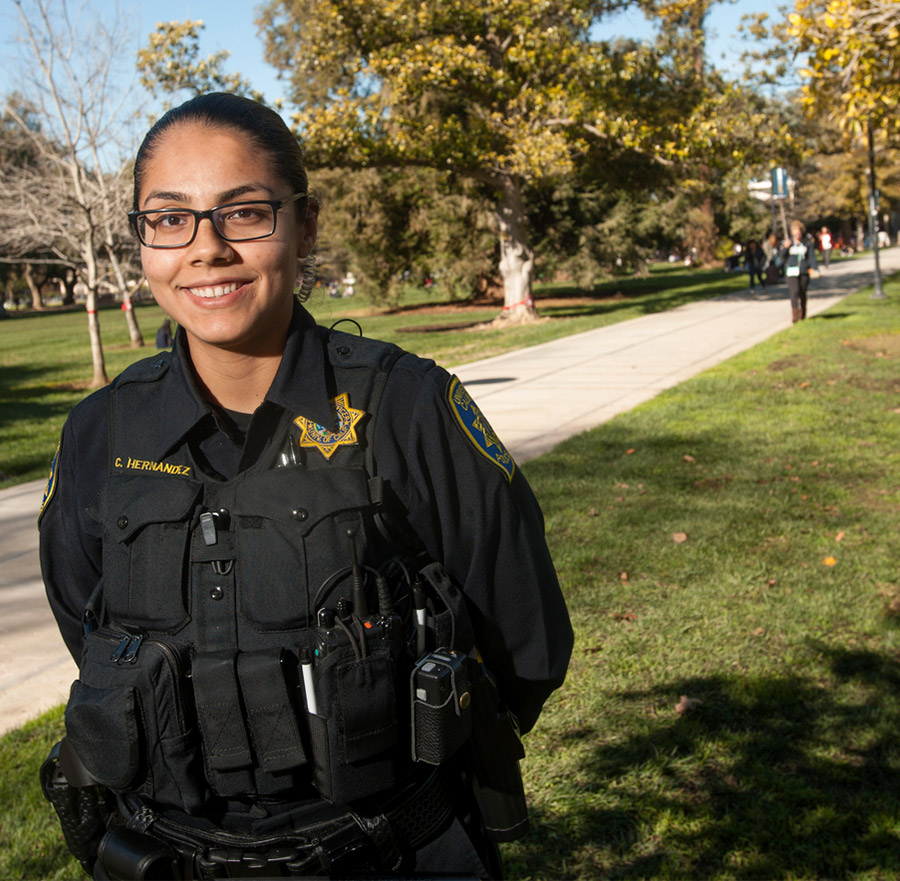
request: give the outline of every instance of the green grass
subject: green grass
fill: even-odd
[[[64,844],[51,807],[41,793],[38,774],[41,765],[52,747],[65,732],[61,707],[47,713],[19,729],[9,732],[0,739],[0,866],[0,877],[7,881],[18,879],[41,881],[52,879],[77,879],[86,877],[79,864],[69,853]]]
[[[886,302],[873,302],[866,291],[524,466],[546,515],[548,536],[576,627],[576,646],[566,686],[553,698],[536,732],[528,737],[527,784],[534,810],[534,834],[507,850],[511,878],[895,878],[900,876],[900,584],[897,572],[900,457],[896,440],[900,426],[900,281],[891,282]]]
[[[575,626],[576,643],[567,683],[551,699],[535,731],[526,737],[525,781],[532,807],[532,834],[504,850],[511,879],[894,879],[900,876],[900,546],[896,514],[900,500],[900,278],[886,282],[886,302],[862,293],[522,466],[545,510],[548,536]],[[4,805],[0,828],[0,878],[77,877],[77,868],[61,851],[51,810],[37,793],[37,766],[61,728],[58,712],[0,739]]]
[[[457,304],[445,304],[422,289],[410,289],[398,310],[382,311],[362,297],[331,299],[319,288],[308,305],[321,324],[330,325],[348,316],[359,322],[367,336],[389,340],[448,366],[470,361],[724,293],[745,288],[745,275],[658,266],[650,277],[609,282],[590,293],[559,284],[538,286],[536,293],[542,322],[508,329],[479,329],[421,330],[429,327],[484,323],[496,317],[500,308],[473,309]],[[92,373],[85,315],[82,309],[16,315],[0,323],[0,488],[45,476],[67,413],[86,394]],[[132,349],[121,310],[115,306],[102,309],[100,319],[108,375],[112,378],[132,362],[152,354],[154,333],[163,320],[163,312],[154,304],[137,305],[135,311],[148,347]],[[340,328],[355,333],[353,325],[345,322]],[[439,311],[421,311],[421,306],[437,306]]]

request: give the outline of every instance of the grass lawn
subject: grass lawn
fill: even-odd
[[[885,286],[891,299],[877,303],[862,293],[523,466],[545,510],[549,540],[576,626],[576,646],[566,686],[552,699],[537,730],[527,738],[527,784],[534,809],[534,834],[506,850],[513,878],[824,878],[895,879],[900,876],[900,540],[896,523],[900,496],[900,281]]]
[[[331,299],[319,287],[308,305],[321,324],[329,325],[348,317],[359,323],[367,336],[385,339],[450,366],[654,312],[747,287],[744,273],[726,274],[717,270],[693,270],[659,264],[648,278],[615,280],[588,292],[557,284],[537,286],[536,296],[542,321],[513,329],[475,329],[471,326],[490,321],[500,313],[497,305],[481,308],[440,302],[423,290],[410,289],[398,309],[387,311],[378,309],[362,297]],[[0,323],[0,488],[46,476],[68,410],[90,391],[86,386],[92,375],[85,314],[82,308],[76,311],[16,314]],[[133,361],[153,354],[153,337],[164,316],[156,304],[140,304],[134,309],[148,345],[139,349],[131,348],[122,311],[114,305],[101,311],[100,318],[108,375],[114,377]],[[352,323],[344,322],[340,329],[357,332]],[[468,329],[454,329],[461,324],[469,325]]]
[[[524,841],[504,846],[508,877],[543,879],[897,879],[900,875],[900,600],[898,508],[900,501],[900,285],[900,279],[886,282],[887,301],[872,301],[868,290],[522,466],[545,510],[548,536],[575,626],[576,643],[567,683],[550,701],[535,731],[527,736],[526,785],[532,807],[532,833]],[[62,728],[58,711],[1,738],[0,878],[70,878],[80,872],[62,849],[52,812],[37,790],[37,767]]]

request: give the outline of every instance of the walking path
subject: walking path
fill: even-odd
[[[593,427],[790,326],[790,309],[783,282],[770,293],[743,292],[695,303],[468,364],[455,369],[517,461],[522,462],[548,451],[564,439]],[[0,734],[64,701],[77,671],[62,642],[45,599],[39,569],[35,522],[44,482],[37,481],[0,492]],[[873,280],[873,257],[833,264],[828,273],[812,283],[808,312],[811,318]],[[900,270],[900,246],[880,252],[884,275]]]

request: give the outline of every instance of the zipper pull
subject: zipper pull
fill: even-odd
[[[142,635],[135,635],[130,638],[130,643],[127,650],[121,659],[121,663],[134,663],[136,660],[138,652],[142,643],[143,637]]]
[[[110,658],[110,662],[119,663],[123,655],[131,642],[131,635],[127,634],[121,634],[119,643]]]

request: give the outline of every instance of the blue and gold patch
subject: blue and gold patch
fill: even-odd
[[[453,376],[449,385],[447,396],[451,411],[465,434],[479,452],[498,467],[504,474],[507,480],[511,482],[516,468],[514,460],[502,443],[479,408],[474,402],[458,378]]]
[[[39,521],[55,492],[58,481],[58,464],[61,444],[59,442],[57,448],[50,465],[50,472],[41,503],[38,516]]]
[[[332,431],[304,417],[297,417],[294,422],[302,432],[298,443],[301,448],[314,448],[319,450],[326,459],[330,459],[339,446],[358,444],[359,440],[356,431],[356,425],[365,415],[365,411],[350,407],[348,393],[342,393],[332,400],[338,426],[337,431]]]

